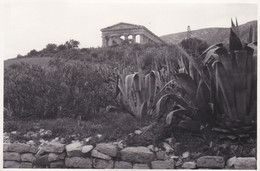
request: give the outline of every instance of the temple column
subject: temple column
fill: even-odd
[[[132,35],[133,37],[132,42],[135,43],[136,43],[136,35]]]
[[[108,41],[106,36],[102,37],[102,47],[108,47]]]
[[[144,41],[145,38],[143,34],[141,34],[140,37],[140,44],[144,44],[145,42],[144,43],[145,39]]]

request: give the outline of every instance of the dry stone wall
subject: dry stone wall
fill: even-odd
[[[256,169],[256,159],[253,157],[234,157],[225,161],[223,157],[219,156],[203,156],[194,161],[186,161],[180,164],[179,160],[176,163],[176,156],[170,156],[167,148],[163,151],[152,145],[145,147],[123,147],[116,143],[99,143],[94,146],[92,145],[85,145],[80,142],[76,142],[66,145],[59,142],[46,142],[37,147],[25,144],[15,143],[4,143],[3,148],[4,153],[3,157],[4,163],[4,168],[80,168],[113,169],[172,169],[176,168],[189,169],[244,169]],[[181,156],[182,161],[189,156],[188,151]]]

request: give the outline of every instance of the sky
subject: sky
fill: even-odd
[[[4,39],[0,40],[3,45],[3,59],[15,58],[17,54],[26,55],[29,51],[34,49],[38,51],[42,49],[49,43],[62,44],[71,39],[76,40],[80,42],[80,48],[87,47],[96,47],[101,46],[102,42],[100,29],[122,22],[145,26],[154,33],[159,36],[186,31],[189,24],[192,31],[193,30],[212,27],[230,27],[230,20],[237,18],[239,25],[257,19],[257,8],[256,1],[224,1],[217,1],[214,3],[207,3],[210,1],[191,1],[160,1],[162,2],[149,0],[137,1],[111,1],[95,0],[96,1],[84,0],[4,0],[1,4],[0,12],[4,13],[0,19],[0,34]]]

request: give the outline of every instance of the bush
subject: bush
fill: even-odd
[[[22,118],[53,118],[66,116],[71,117],[79,117],[83,119],[88,119],[95,115],[99,110],[112,102],[111,98],[112,94],[111,90],[106,87],[107,86],[100,74],[93,68],[87,65],[83,62],[73,62],[69,63],[62,60],[56,60],[48,69],[37,65],[19,64],[13,65],[6,69],[4,75],[4,105],[8,110],[12,112],[14,116]]]

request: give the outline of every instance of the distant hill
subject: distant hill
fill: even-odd
[[[224,43],[228,43],[229,40],[230,28],[204,28],[206,29],[202,29],[191,31],[191,37],[195,37],[204,40],[210,45],[221,42]],[[257,33],[257,21],[255,20],[253,21],[248,22],[245,24],[239,25],[239,32],[242,39],[242,40],[246,41],[248,39],[249,33],[249,29],[251,25],[256,35]],[[160,38],[166,42],[169,43],[178,43],[182,40],[186,38],[187,33],[186,31],[184,32],[177,33],[161,36]]]

